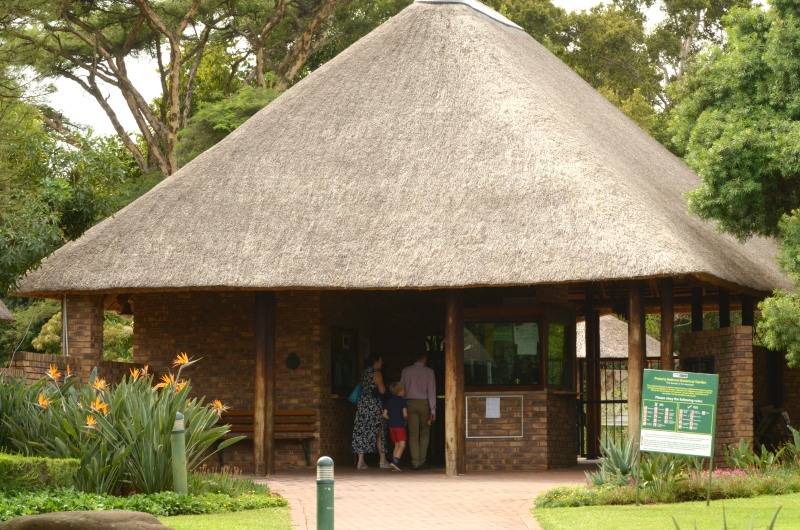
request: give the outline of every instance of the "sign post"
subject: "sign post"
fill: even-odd
[[[711,477],[713,469],[714,442],[717,411],[718,375],[646,369],[643,373],[640,439],[640,451],[695,456],[710,458],[707,499],[709,505]]]

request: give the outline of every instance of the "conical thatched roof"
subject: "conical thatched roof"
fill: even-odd
[[[612,315],[600,316],[600,358],[628,358],[628,324]],[[576,326],[576,353],[578,358],[586,358],[585,328],[585,322],[578,322]],[[660,342],[648,335],[646,335],[646,353],[648,358],[660,358]]]
[[[743,246],[687,212],[685,193],[700,183],[686,165],[653,140],[529,35],[462,2],[413,4],[288,91],[222,141],[128,207],[53,254],[21,283],[20,292],[39,295],[60,292],[168,289],[345,288],[413,288],[551,283],[686,274],[763,291],[789,285],[774,263],[775,246],[767,240],[752,240]]]
[[[0,320],[13,320],[13,316],[9,309],[4,304],[1,299],[0,302]]]

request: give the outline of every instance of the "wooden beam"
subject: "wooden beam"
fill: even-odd
[[[726,328],[730,327],[730,298],[728,289],[720,286],[718,293],[719,317],[719,328]]]
[[[594,287],[591,283],[587,288],[586,297],[585,335],[586,379],[587,383],[586,394],[586,444],[587,458],[594,459],[600,456],[601,411],[600,402],[601,397],[600,378],[599,314],[594,308]]]
[[[703,327],[703,289],[700,287],[694,287],[691,292],[691,306],[692,310],[691,315],[691,328],[692,332],[698,331],[702,331]]]
[[[646,354],[644,300],[644,284],[640,281],[631,281],[629,286],[628,309],[628,436],[634,438],[637,449],[640,426],[643,371]]]
[[[664,278],[660,280],[661,306],[660,317],[661,315],[661,339],[660,364],[662,370],[674,370],[674,309],[672,283],[672,278]]]
[[[255,333],[256,337],[255,370],[254,423],[254,453],[255,475],[259,477],[274,474],[274,445],[275,377],[276,373],[275,358],[275,294],[271,292],[256,292],[255,297]]]
[[[464,340],[463,299],[461,293],[457,291],[448,292],[445,334],[445,469],[447,476],[463,475],[466,471],[465,427],[464,406],[465,399],[464,388]]]
[[[747,326],[754,326],[754,299],[750,296],[743,295],[741,299],[742,325]]]

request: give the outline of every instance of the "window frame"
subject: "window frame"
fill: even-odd
[[[539,308],[521,307],[478,307],[464,309],[464,325],[463,334],[468,323],[537,323],[540,335],[540,345],[541,351],[539,355],[539,368],[541,376],[541,383],[536,385],[526,384],[515,385],[511,384],[495,385],[467,385],[466,380],[466,374],[464,374],[465,379],[464,392],[490,392],[521,391],[536,391],[545,389],[546,376],[544,363],[545,353],[545,339],[541,336],[545,320],[542,312]]]

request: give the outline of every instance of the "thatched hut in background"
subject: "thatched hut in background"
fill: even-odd
[[[11,312],[0,299],[0,320],[3,320],[8,321],[13,320],[13,316]]]
[[[382,353],[389,380],[422,349],[428,349],[440,380],[442,430],[433,442],[431,459],[442,459],[448,475],[479,469],[540,469],[572,465],[576,459],[575,323],[586,318],[589,357],[598,356],[598,315],[612,312],[627,314],[631,418],[637,418],[635,392],[644,360],[644,311],[661,311],[667,337],[674,310],[692,310],[697,323],[704,309],[720,310],[723,326],[731,309],[741,309],[751,325],[754,300],[789,283],[774,263],[775,244],[757,237],[743,244],[688,213],[684,194],[700,184],[692,172],[519,27],[473,0],[419,0],[300,82],[226,138],[132,204],[51,255],[20,283],[20,294],[63,299],[70,355],[94,362],[101,358],[102,309],[128,303],[136,317],[134,360],[164,372],[177,351],[204,358],[190,373],[196,392],[254,412],[254,442],[229,458],[261,474],[306,464],[298,444],[275,433],[282,410],[312,410],[314,428],[310,452],[348,462],[353,412],[346,398],[368,353]],[[480,342],[484,351],[468,372],[465,368],[464,331]],[[723,331],[736,344],[751,337],[747,326]],[[486,418],[486,398],[500,398],[499,418]],[[706,334],[697,328],[699,352]],[[721,370],[723,387],[733,381]]]

